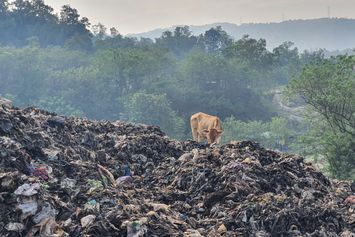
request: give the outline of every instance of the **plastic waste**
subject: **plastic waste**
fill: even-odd
[[[65,118],[64,118],[60,116],[54,116],[50,118],[49,117],[47,121],[49,125],[55,127],[64,128],[65,124]]]
[[[13,127],[13,125],[10,120],[6,119],[1,119],[0,117],[0,132],[7,133],[9,133]]]
[[[33,221],[38,224],[39,223],[43,221],[44,219],[51,218],[55,218],[58,213],[58,211],[53,208],[50,204],[46,203],[42,208],[40,212],[39,212],[33,217]]]
[[[186,237],[203,237],[199,232],[199,231],[191,229],[189,229],[185,232],[184,232],[183,236]]]
[[[24,218],[28,217],[27,216],[36,214],[36,213],[38,209],[38,205],[37,201],[30,201],[32,200],[22,203],[18,204],[18,208],[22,211],[23,217]]]
[[[126,223],[127,229],[127,237],[144,237],[147,231],[147,227],[144,225],[147,220],[141,218],[141,220],[137,220],[130,222]]]
[[[131,171],[129,167],[129,165],[125,164],[124,167],[124,176],[131,176],[132,175]]]
[[[38,193],[38,191],[40,188],[40,184],[38,183],[28,184],[30,183],[25,183],[16,189],[14,193],[17,195],[30,196],[32,196]]]
[[[0,133],[0,236],[49,236],[53,237],[82,236],[188,236],[192,237],[249,236],[261,237],[282,236],[316,236],[353,237],[355,219],[353,199],[355,182],[329,179],[301,157],[262,148],[259,144],[247,141],[237,141],[227,144],[210,146],[191,141],[177,141],[169,138],[158,127],[115,121],[92,121],[85,118],[65,117],[54,118],[54,114],[34,107],[24,108],[9,107],[5,109],[0,108],[0,119],[11,122],[12,128]],[[34,177],[35,168],[44,167],[48,174],[48,181],[40,177],[46,173]],[[23,225],[13,225],[9,223],[19,223]]]
[[[49,177],[48,171],[47,171],[46,167],[38,167],[34,169],[33,174],[33,175],[38,177],[46,181],[48,181]]]
[[[84,228],[89,225],[93,223],[96,218],[96,216],[94,215],[88,215],[86,216],[82,218],[81,218],[80,222],[82,227]]]
[[[13,105],[12,101],[7,99],[3,98],[0,97],[0,107],[3,107],[4,109],[7,108],[5,109],[10,109]]]
[[[88,194],[92,194],[91,193],[103,190],[104,188],[101,181],[96,180],[92,179],[88,179],[87,182],[90,187],[90,188],[87,192]]]
[[[352,196],[347,197],[344,202],[346,204],[355,204],[355,195],[350,195]]]
[[[118,186],[122,185],[127,184],[133,181],[133,178],[130,176],[122,176],[116,179],[116,183]]]
[[[86,203],[85,202],[84,209],[84,210],[89,211],[94,211],[92,210],[100,211],[100,204],[94,199],[91,200]]]
[[[116,183],[114,177],[111,172],[104,167],[100,165],[98,165],[99,169],[99,172],[102,178],[106,178],[108,179],[113,187],[116,187]],[[105,180],[107,179],[103,179]]]
[[[66,178],[62,180],[60,185],[62,189],[74,190],[72,189],[74,189],[76,185],[76,180],[74,179]]]
[[[59,158],[60,153],[61,155],[61,151],[57,149],[42,149],[44,153],[48,158],[50,160],[58,160]]]
[[[221,235],[226,233],[227,231],[227,229],[225,225],[223,224],[222,224],[218,227],[217,231],[220,235],[221,233]]]
[[[25,229],[25,226],[21,223],[8,223],[5,227],[6,230],[11,231],[20,232]]]

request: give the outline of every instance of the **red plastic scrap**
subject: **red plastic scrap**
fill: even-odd
[[[33,173],[33,175],[39,177],[44,180],[47,181],[49,178],[48,173],[46,169],[47,168],[41,167],[39,167],[35,169]]]
[[[352,196],[347,197],[344,202],[346,203],[344,204],[355,204],[355,195],[350,195]]]

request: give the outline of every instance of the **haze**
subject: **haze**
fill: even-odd
[[[154,29],[168,27],[174,25],[200,25],[217,22],[244,23],[256,23],[279,22],[283,20],[298,19],[307,19],[327,17],[336,17],[355,18],[355,0],[244,0],[45,0],[46,3],[53,7],[57,13],[63,5],[68,4],[77,9],[80,15],[89,18],[92,24],[101,23],[108,27],[116,27],[121,34],[138,33],[145,32]]]

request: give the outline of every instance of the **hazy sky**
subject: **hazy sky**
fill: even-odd
[[[327,17],[329,8],[330,17],[340,17],[355,18],[355,0],[45,0],[46,4],[52,6],[57,13],[62,5],[68,4],[77,9],[80,15],[88,17],[93,24],[100,23],[104,24],[107,28],[114,27],[122,34],[145,32],[157,28],[162,28],[174,25],[200,25],[218,22],[242,23],[277,22],[290,19],[305,19]]]

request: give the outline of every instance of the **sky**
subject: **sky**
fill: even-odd
[[[81,16],[88,17],[92,24],[102,23],[108,28],[115,27],[121,34],[140,33],[159,28],[164,28],[176,25],[200,25],[225,22],[240,24],[241,23],[258,23],[279,22],[283,20],[298,19],[309,19],[327,17],[336,17],[355,18],[355,0],[45,0],[45,3],[53,7],[55,12],[59,12],[61,6],[68,4],[74,8],[76,8]]]

